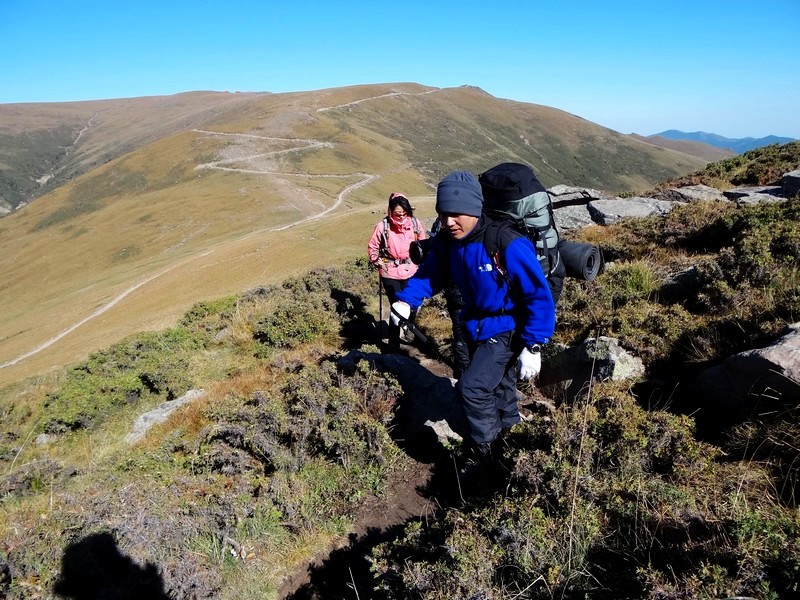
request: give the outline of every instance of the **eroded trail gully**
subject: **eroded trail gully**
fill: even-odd
[[[281,600],[322,600],[345,599],[362,600],[372,597],[373,580],[370,571],[369,555],[375,546],[398,537],[409,522],[432,517],[437,507],[457,504],[462,501],[453,459],[439,444],[431,428],[424,423],[445,419],[455,431],[463,435],[466,427],[450,381],[451,368],[425,355],[413,346],[403,346],[399,354],[363,355],[377,367],[391,373],[397,378],[404,390],[391,431],[396,443],[412,460],[412,466],[388,480],[385,496],[367,501],[356,515],[356,525],[346,544],[315,560],[286,581],[279,593]]]

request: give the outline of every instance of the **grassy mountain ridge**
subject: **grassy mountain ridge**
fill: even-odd
[[[362,258],[197,304],[167,329],[140,332],[93,354],[52,380],[37,378],[0,389],[0,459],[3,510],[0,519],[0,591],[12,599],[48,595],[55,586],[72,591],[102,581],[90,558],[116,551],[132,584],[152,583],[174,598],[274,598],[292,572],[304,573],[315,557],[336,548],[347,560],[337,577],[320,577],[327,595],[350,594],[380,598],[416,597],[647,598],[792,597],[798,590],[797,570],[800,565],[796,407],[788,397],[786,410],[763,415],[714,444],[696,436],[696,405],[688,416],[668,410],[687,395],[688,377],[698,366],[774,338],[786,323],[800,320],[797,280],[799,211],[796,200],[758,206],[708,201],[677,207],[665,217],[634,219],[581,231],[580,239],[599,243],[614,263],[592,283],[568,279],[560,309],[557,341],[573,343],[598,332],[616,337],[647,364],[647,382],[599,383],[570,403],[555,390],[522,388],[532,418],[505,435],[494,470],[474,492],[454,481],[453,453],[443,450],[424,464],[400,427],[402,410],[410,400],[435,405],[436,397],[410,398],[422,368],[367,343],[378,312],[374,273]],[[429,468],[427,510],[381,536],[377,545],[342,548],[362,507]],[[143,441],[130,447],[123,441],[137,415],[194,387],[209,394],[151,430]],[[447,356],[449,323],[440,297],[424,306],[419,320]],[[696,265],[697,282],[676,292],[672,274]],[[49,436],[46,443],[31,443],[40,433]]]
[[[250,95],[212,92],[193,92],[173,96],[104,100],[80,102],[0,105],[0,204],[12,210],[54,189],[73,178],[145,144],[184,129],[199,126],[211,119],[215,119],[249,99]]]
[[[402,189],[430,214],[432,190],[440,176],[453,169],[483,170],[504,159],[533,163],[545,181],[630,189],[690,171],[703,162],[635,141],[561,111],[499,99],[473,88],[438,89],[404,82],[287,94],[223,94],[202,92],[164,98],[147,98],[69,105],[70,114],[97,119],[68,153],[63,173],[93,167],[0,221],[0,366],[0,381],[9,381],[85,357],[86,352],[139,329],[174,322],[192,303],[285,277],[308,268],[362,255],[366,239],[391,190]],[[16,116],[57,111],[58,106],[13,106]]]
[[[783,175],[798,168],[800,164],[800,141],[761,147],[708,165],[704,169],[662,182],[652,192],[669,187],[676,187],[701,184],[720,189],[729,189],[737,187],[758,186],[779,186]]]
[[[785,144],[796,140],[792,138],[773,135],[769,135],[762,138],[755,138],[751,137],[741,138],[729,138],[715,134],[701,131],[691,132],[685,132],[677,130],[667,130],[649,137],[658,137],[676,140],[689,140],[706,143],[718,147],[727,149],[736,154],[741,154],[747,151],[770,145]]]

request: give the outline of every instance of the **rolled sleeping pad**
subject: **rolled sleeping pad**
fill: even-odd
[[[567,276],[590,281],[596,277],[601,271],[603,265],[602,256],[598,247],[590,244],[574,242],[562,239],[558,243],[559,252],[566,269]]]

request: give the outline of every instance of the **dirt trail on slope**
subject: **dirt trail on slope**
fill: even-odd
[[[267,228],[251,232],[232,241],[239,241],[258,235],[285,230],[312,221],[328,217],[341,207],[346,197],[354,191],[379,179],[381,175],[358,172],[343,174],[322,174],[294,173],[277,170],[269,159],[275,156],[335,147],[333,143],[310,138],[288,138],[239,133],[216,132],[207,130],[193,129],[197,134],[230,138],[235,142],[223,151],[228,157],[215,161],[198,164],[194,170],[210,169],[267,176],[295,177],[299,178],[358,179],[355,183],[345,186],[336,197],[335,201],[329,208],[318,202],[321,210],[283,226]],[[212,249],[175,264],[130,286],[112,299],[89,314],[31,349],[1,363],[0,370],[15,365],[49,348],[88,322],[108,311],[133,293],[181,265],[194,259],[211,255],[216,249]],[[264,152],[247,153],[243,151],[246,147],[242,140],[297,144],[297,146]],[[429,94],[439,90],[435,89],[417,93],[397,92],[364,98],[341,105],[319,108],[315,112],[324,112],[349,107],[368,101],[392,96]],[[250,163],[253,168],[246,168],[229,166],[238,163]],[[86,129],[91,125],[91,119]]]
[[[461,501],[459,485],[452,459],[437,441],[436,436],[426,422],[446,420],[456,432],[465,435],[466,425],[450,379],[451,368],[412,346],[403,345],[397,354],[379,354],[351,353],[350,360],[366,359],[378,370],[389,372],[397,378],[404,390],[391,430],[392,438],[411,460],[411,466],[400,472],[393,472],[386,484],[386,492],[383,497],[370,499],[360,508],[355,518],[355,527],[345,544],[316,559],[285,581],[277,596],[283,600],[332,600],[370,598],[373,586],[368,557],[375,545],[397,538],[407,524],[416,520],[431,518],[437,507],[453,505]]]

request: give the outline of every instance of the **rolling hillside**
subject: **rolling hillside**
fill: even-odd
[[[657,136],[643,136],[636,134],[631,134],[631,137],[650,144],[684,153],[701,159],[709,162],[713,162],[725,159],[735,155],[733,151],[723,148],[698,141],[673,139]]]
[[[556,109],[498,99],[471,87],[439,89],[412,84],[362,86],[292,94],[230,94],[201,92],[170,97],[47,105],[8,105],[0,107],[2,174],[13,173],[27,182],[48,177],[42,188],[51,190],[0,221],[0,385],[70,363],[133,332],[169,325],[195,302],[271,282],[312,267],[333,264],[363,254],[366,239],[391,190],[401,189],[413,197],[423,218],[432,219],[432,192],[439,177],[456,168],[480,171],[506,159],[531,163],[547,186],[562,183],[621,191],[641,189],[703,167],[705,161],[635,140]]]

